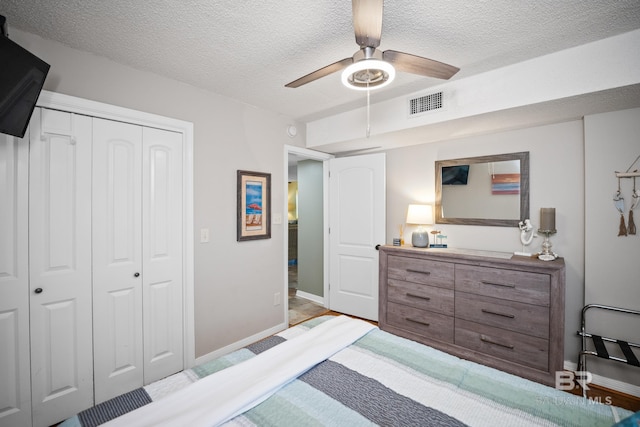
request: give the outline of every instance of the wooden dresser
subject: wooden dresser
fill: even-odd
[[[465,359],[486,365],[549,385],[555,385],[555,372],[563,370],[564,328],[565,265],[562,258],[548,262],[526,257],[513,256],[507,253],[449,249],[422,249],[409,246],[380,246],[379,324],[381,329],[431,346]]]

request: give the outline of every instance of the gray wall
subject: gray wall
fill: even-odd
[[[286,135],[286,126],[292,123],[290,118],[253,107],[180,82],[118,64],[107,59],[73,49],[13,28],[12,39],[50,64],[51,69],[45,85],[47,90],[188,121],[194,122],[194,189],[195,325],[196,357],[204,355],[275,326],[284,323],[284,269],[283,228],[287,223],[272,225],[272,239],[236,243],[236,169],[272,173],[272,210],[286,218],[284,207],[283,144],[303,146],[304,132],[292,139]],[[199,229],[210,228],[210,243],[199,244]],[[274,296],[280,292],[281,304],[274,307]]]
[[[640,154],[640,109],[632,109],[613,113],[585,117],[585,206],[585,299],[587,303],[594,303],[640,310],[640,235],[618,237],[620,216],[611,199],[619,186],[614,171],[625,172]],[[591,311],[587,318],[587,325],[594,333],[640,343],[640,319],[636,316],[604,315],[596,311]],[[640,386],[640,369],[612,362],[606,362],[590,357],[587,367],[590,372]],[[629,211],[634,179],[622,179],[620,184],[625,203],[625,222],[628,228]],[[640,206],[634,210],[634,221],[640,233]],[[636,188],[640,195],[640,178],[636,178]],[[640,171],[640,159],[632,169]]]
[[[323,283],[323,162],[311,160],[298,161],[298,286],[298,290],[322,298],[324,294]]]

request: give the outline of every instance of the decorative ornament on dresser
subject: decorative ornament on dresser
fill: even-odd
[[[526,219],[519,222],[520,236],[520,240],[522,244],[522,252],[516,252],[513,254],[520,256],[531,256],[531,254],[525,250],[526,246],[530,245],[534,237],[537,237],[534,230],[534,227],[531,223],[530,219]]]

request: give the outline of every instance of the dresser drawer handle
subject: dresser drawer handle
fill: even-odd
[[[511,314],[501,313],[492,311],[485,309],[481,309],[482,312],[488,314],[490,314],[507,318],[511,318],[511,319],[515,318],[515,315]]]
[[[430,324],[426,322],[410,318],[406,317],[405,319],[406,321],[415,323],[426,326],[430,326]]]
[[[406,293],[406,296],[420,299],[428,301],[432,298],[424,296],[423,296],[411,293]]]
[[[513,349],[514,347],[513,345],[503,344],[492,340],[484,335],[481,335],[480,339],[484,342],[502,347],[509,349]]]
[[[514,284],[509,284],[497,283],[485,281],[481,281],[482,284],[489,285],[497,286],[501,287],[514,288],[517,286]]]
[[[423,271],[411,269],[407,269],[406,271],[412,273],[419,273],[421,274],[430,275],[430,272],[428,271]]]

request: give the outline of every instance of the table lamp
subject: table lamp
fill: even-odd
[[[412,234],[412,244],[414,247],[425,248],[429,246],[429,232],[422,226],[433,224],[433,220],[432,205],[426,205],[410,204],[408,208],[406,223],[409,224],[415,224],[419,226]]]

